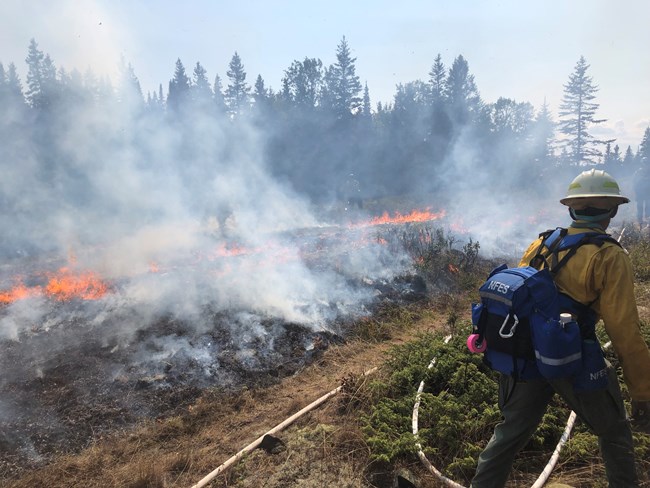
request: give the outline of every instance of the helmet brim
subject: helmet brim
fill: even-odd
[[[623,196],[619,196],[608,194],[578,194],[576,195],[572,195],[561,199],[560,203],[569,207],[581,200],[588,199],[606,199],[612,202],[613,205],[619,205],[631,202],[629,198]]]

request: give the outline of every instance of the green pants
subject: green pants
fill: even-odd
[[[553,395],[557,392],[591,431],[599,437],[599,445],[606,469],[607,477],[610,487],[638,487],[635,465],[632,435],[615,371],[609,366],[609,384],[606,390],[576,393],[568,379],[551,380],[533,380],[516,382],[512,377],[502,375],[499,382],[499,405],[503,418],[502,422],[496,426],[493,436],[479,458],[477,470],[471,484],[472,488],[490,488],[503,487],[506,483],[516,454],[526,445],[538,426]]]

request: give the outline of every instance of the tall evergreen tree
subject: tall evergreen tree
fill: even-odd
[[[257,105],[258,104],[263,104],[267,100],[268,96],[268,92],[265,86],[265,82],[260,74],[258,74],[254,87],[253,97]]]
[[[327,69],[325,77],[327,96],[327,103],[329,107],[335,114],[339,118],[347,117],[355,113],[360,109],[362,101],[360,95],[362,88],[359,78],[356,74],[356,68],[355,66],[356,58],[351,57],[351,53],[345,35],[342,39],[338,46],[336,56],[338,61],[332,65]]]
[[[42,107],[44,103],[43,84],[43,67],[44,53],[39,49],[36,41],[32,38],[29,45],[26,61],[28,67],[27,78],[27,87],[26,94],[27,100],[32,107],[37,108]]]
[[[213,94],[214,104],[216,108],[217,113],[224,114],[226,113],[226,106],[222,82],[220,76],[217,74],[214,81],[213,88]]]
[[[259,119],[262,123],[266,123],[265,119],[271,106],[272,94],[271,90],[267,89],[264,81],[261,75],[259,73],[255,82],[253,96],[255,113],[260,117]]]
[[[362,116],[368,119],[372,118],[371,103],[370,96],[368,86],[366,81],[364,88],[363,95]]]
[[[607,142],[605,152],[603,158],[603,162],[604,170],[614,175],[618,174],[622,167],[622,162],[619,145],[616,145],[612,148],[611,142]]]
[[[589,134],[588,127],[593,124],[604,122],[605,119],[596,120],[595,115],[599,105],[594,102],[598,88],[593,82],[592,77],[587,74],[589,66],[582,55],[574,68],[574,72],[570,75],[569,80],[564,86],[564,94],[559,113],[560,119],[559,125],[561,133],[567,137],[566,144],[574,165],[597,164],[596,160],[602,153],[596,147],[608,141],[599,141]]]
[[[623,166],[627,169],[625,170],[630,171],[634,168],[636,159],[634,154],[631,148],[632,147],[628,145],[623,158]]]
[[[45,54],[42,64],[41,79],[41,88],[44,105],[49,107],[56,103],[60,94],[61,88],[59,80],[57,78],[57,69],[55,64],[49,54]]]
[[[193,101],[196,106],[202,108],[200,109],[208,108],[213,98],[213,92],[207,77],[207,72],[203,66],[198,62],[197,62],[193,71],[193,77],[190,89],[190,94]]]
[[[248,110],[250,103],[250,87],[246,82],[246,73],[240,57],[236,51],[229,64],[229,69],[227,75],[229,82],[225,94],[225,102],[232,117],[244,113]]]
[[[473,116],[477,115],[481,107],[481,99],[473,76],[469,72],[468,63],[461,54],[454,61],[450,69],[445,85],[446,94],[452,118],[456,123],[465,124],[469,122]]]
[[[440,54],[438,54],[435,59],[429,75],[430,76],[429,81],[431,92],[431,101],[434,106],[443,102],[445,97],[445,92],[446,70]]]
[[[645,129],[645,131],[637,153],[637,157],[641,162],[642,164],[650,166],[650,127]]]
[[[190,96],[190,80],[186,73],[184,66],[180,59],[176,60],[174,76],[169,82],[167,101],[167,106],[170,111],[178,112],[186,104]]]
[[[442,61],[441,55],[438,54],[429,73],[429,95],[428,102],[430,105],[429,125],[430,129],[427,138],[433,160],[437,162],[444,158],[451,136],[453,124],[447,109],[447,78],[446,69]]]

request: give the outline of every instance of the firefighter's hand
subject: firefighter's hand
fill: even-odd
[[[650,401],[641,401],[631,400],[631,419],[633,428],[638,431],[650,434]]]

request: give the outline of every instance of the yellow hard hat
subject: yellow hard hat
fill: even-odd
[[[592,206],[598,208],[610,208],[631,201],[626,197],[621,195],[619,186],[615,179],[603,170],[590,169],[581,173],[572,181],[567,190],[566,196],[559,202],[570,207],[579,207],[584,208],[588,206]]]

